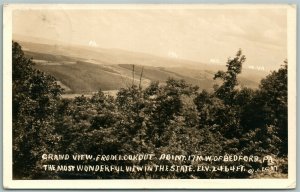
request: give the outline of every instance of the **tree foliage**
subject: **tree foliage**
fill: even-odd
[[[57,149],[60,136],[56,133],[54,124],[56,120],[55,118],[55,114],[57,110],[57,103],[60,99],[60,95],[62,90],[56,83],[54,78],[34,69],[32,59],[26,59],[19,43],[13,42],[12,51],[12,75],[13,113],[12,131],[13,133],[13,169],[14,177],[35,177],[38,172],[37,170],[40,165],[40,154],[53,152]]]
[[[145,154],[153,153],[158,156],[163,153],[181,155],[223,155],[227,154],[246,155],[266,155],[287,156],[287,63],[277,71],[273,72],[262,80],[258,89],[240,88],[238,81],[238,76],[242,71],[242,66],[246,59],[240,49],[233,59],[228,59],[227,65],[227,71],[219,71],[215,74],[214,79],[221,79],[221,84],[211,92],[201,90],[196,86],[191,85],[182,80],[169,79],[163,84],[152,82],[149,86],[144,88],[134,85],[119,90],[116,97],[109,96],[100,90],[90,97],[82,96],[71,99],[64,99],[60,97],[62,90],[57,84],[54,78],[34,69],[34,64],[31,59],[26,59],[18,43],[13,41],[13,160],[14,178],[60,178],[64,179],[77,178],[218,178],[240,178],[249,177],[248,173],[212,173],[208,172],[190,173],[168,172],[124,172],[120,173],[94,172],[83,174],[71,172],[49,174],[42,171],[40,158],[42,153],[71,154]],[[172,164],[179,165],[185,164],[194,165],[191,161],[145,161],[136,162],[118,161],[118,165]],[[117,164],[113,161],[104,161],[106,165]],[[247,164],[253,167],[257,164]],[[63,164],[67,162],[57,162]],[[79,163],[75,161],[70,163]]]
[[[237,76],[241,73],[242,69],[242,64],[246,61],[246,57],[243,55],[241,50],[239,50],[236,55],[234,59],[229,58],[226,65],[227,69],[226,73],[223,71],[219,71],[215,74],[214,79],[221,79],[223,82],[221,86],[217,87],[215,91],[215,95],[223,100],[227,103],[231,104],[233,102],[233,98],[235,93],[235,88],[238,84]]]

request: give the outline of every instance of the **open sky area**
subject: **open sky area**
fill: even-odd
[[[34,41],[38,39],[47,39],[47,43],[60,43],[70,45],[83,45],[102,48],[115,48],[130,51],[147,53],[160,56],[191,60],[204,63],[219,64],[225,64],[228,58],[236,53],[240,47],[246,56],[248,65],[259,66],[263,66],[269,69],[277,69],[287,57],[287,10],[282,8],[262,9],[215,9],[193,8],[172,9],[171,7],[162,9],[149,9],[145,8],[141,9],[81,9],[54,9],[14,10],[13,15],[13,35],[23,38],[22,40]]]

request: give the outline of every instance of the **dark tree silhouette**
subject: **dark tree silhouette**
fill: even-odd
[[[54,127],[56,108],[56,104],[59,99],[62,90],[56,83],[55,79],[33,68],[34,64],[31,59],[25,57],[20,45],[14,41],[12,44],[12,72],[13,114],[13,168],[14,178],[21,178],[34,177],[38,175],[41,168],[40,160],[40,156],[44,153],[55,151],[60,138],[60,136],[55,133]]]

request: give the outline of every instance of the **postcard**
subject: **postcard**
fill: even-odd
[[[9,4],[4,6],[3,37],[4,44],[3,89],[4,110],[3,124],[4,187],[12,189],[225,189],[277,189],[296,188],[296,6],[285,4],[210,4],[68,4]]]

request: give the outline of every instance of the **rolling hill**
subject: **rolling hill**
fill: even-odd
[[[186,60],[182,60],[170,58],[165,58],[143,53],[136,53],[114,49],[107,49],[77,46],[54,45],[21,41],[18,41],[23,48],[25,55],[36,63],[35,68],[45,72],[55,77],[60,85],[64,88],[66,94],[90,94],[101,89],[102,91],[116,90],[123,87],[129,87],[133,82],[137,85],[143,68],[143,74],[141,83],[144,88],[152,81],[164,82],[170,77],[177,79],[185,79],[189,84],[197,85],[202,89],[212,89],[213,85],[219,82],[213,80],[214,74],[219,70],[225,70],[225,66],[204,64]],[[260,80],[267,74],[265,72],[243,69],[242,73],[239,77],[242,86],[257,88]],[[133,75],[133,65],[135,66]]]

